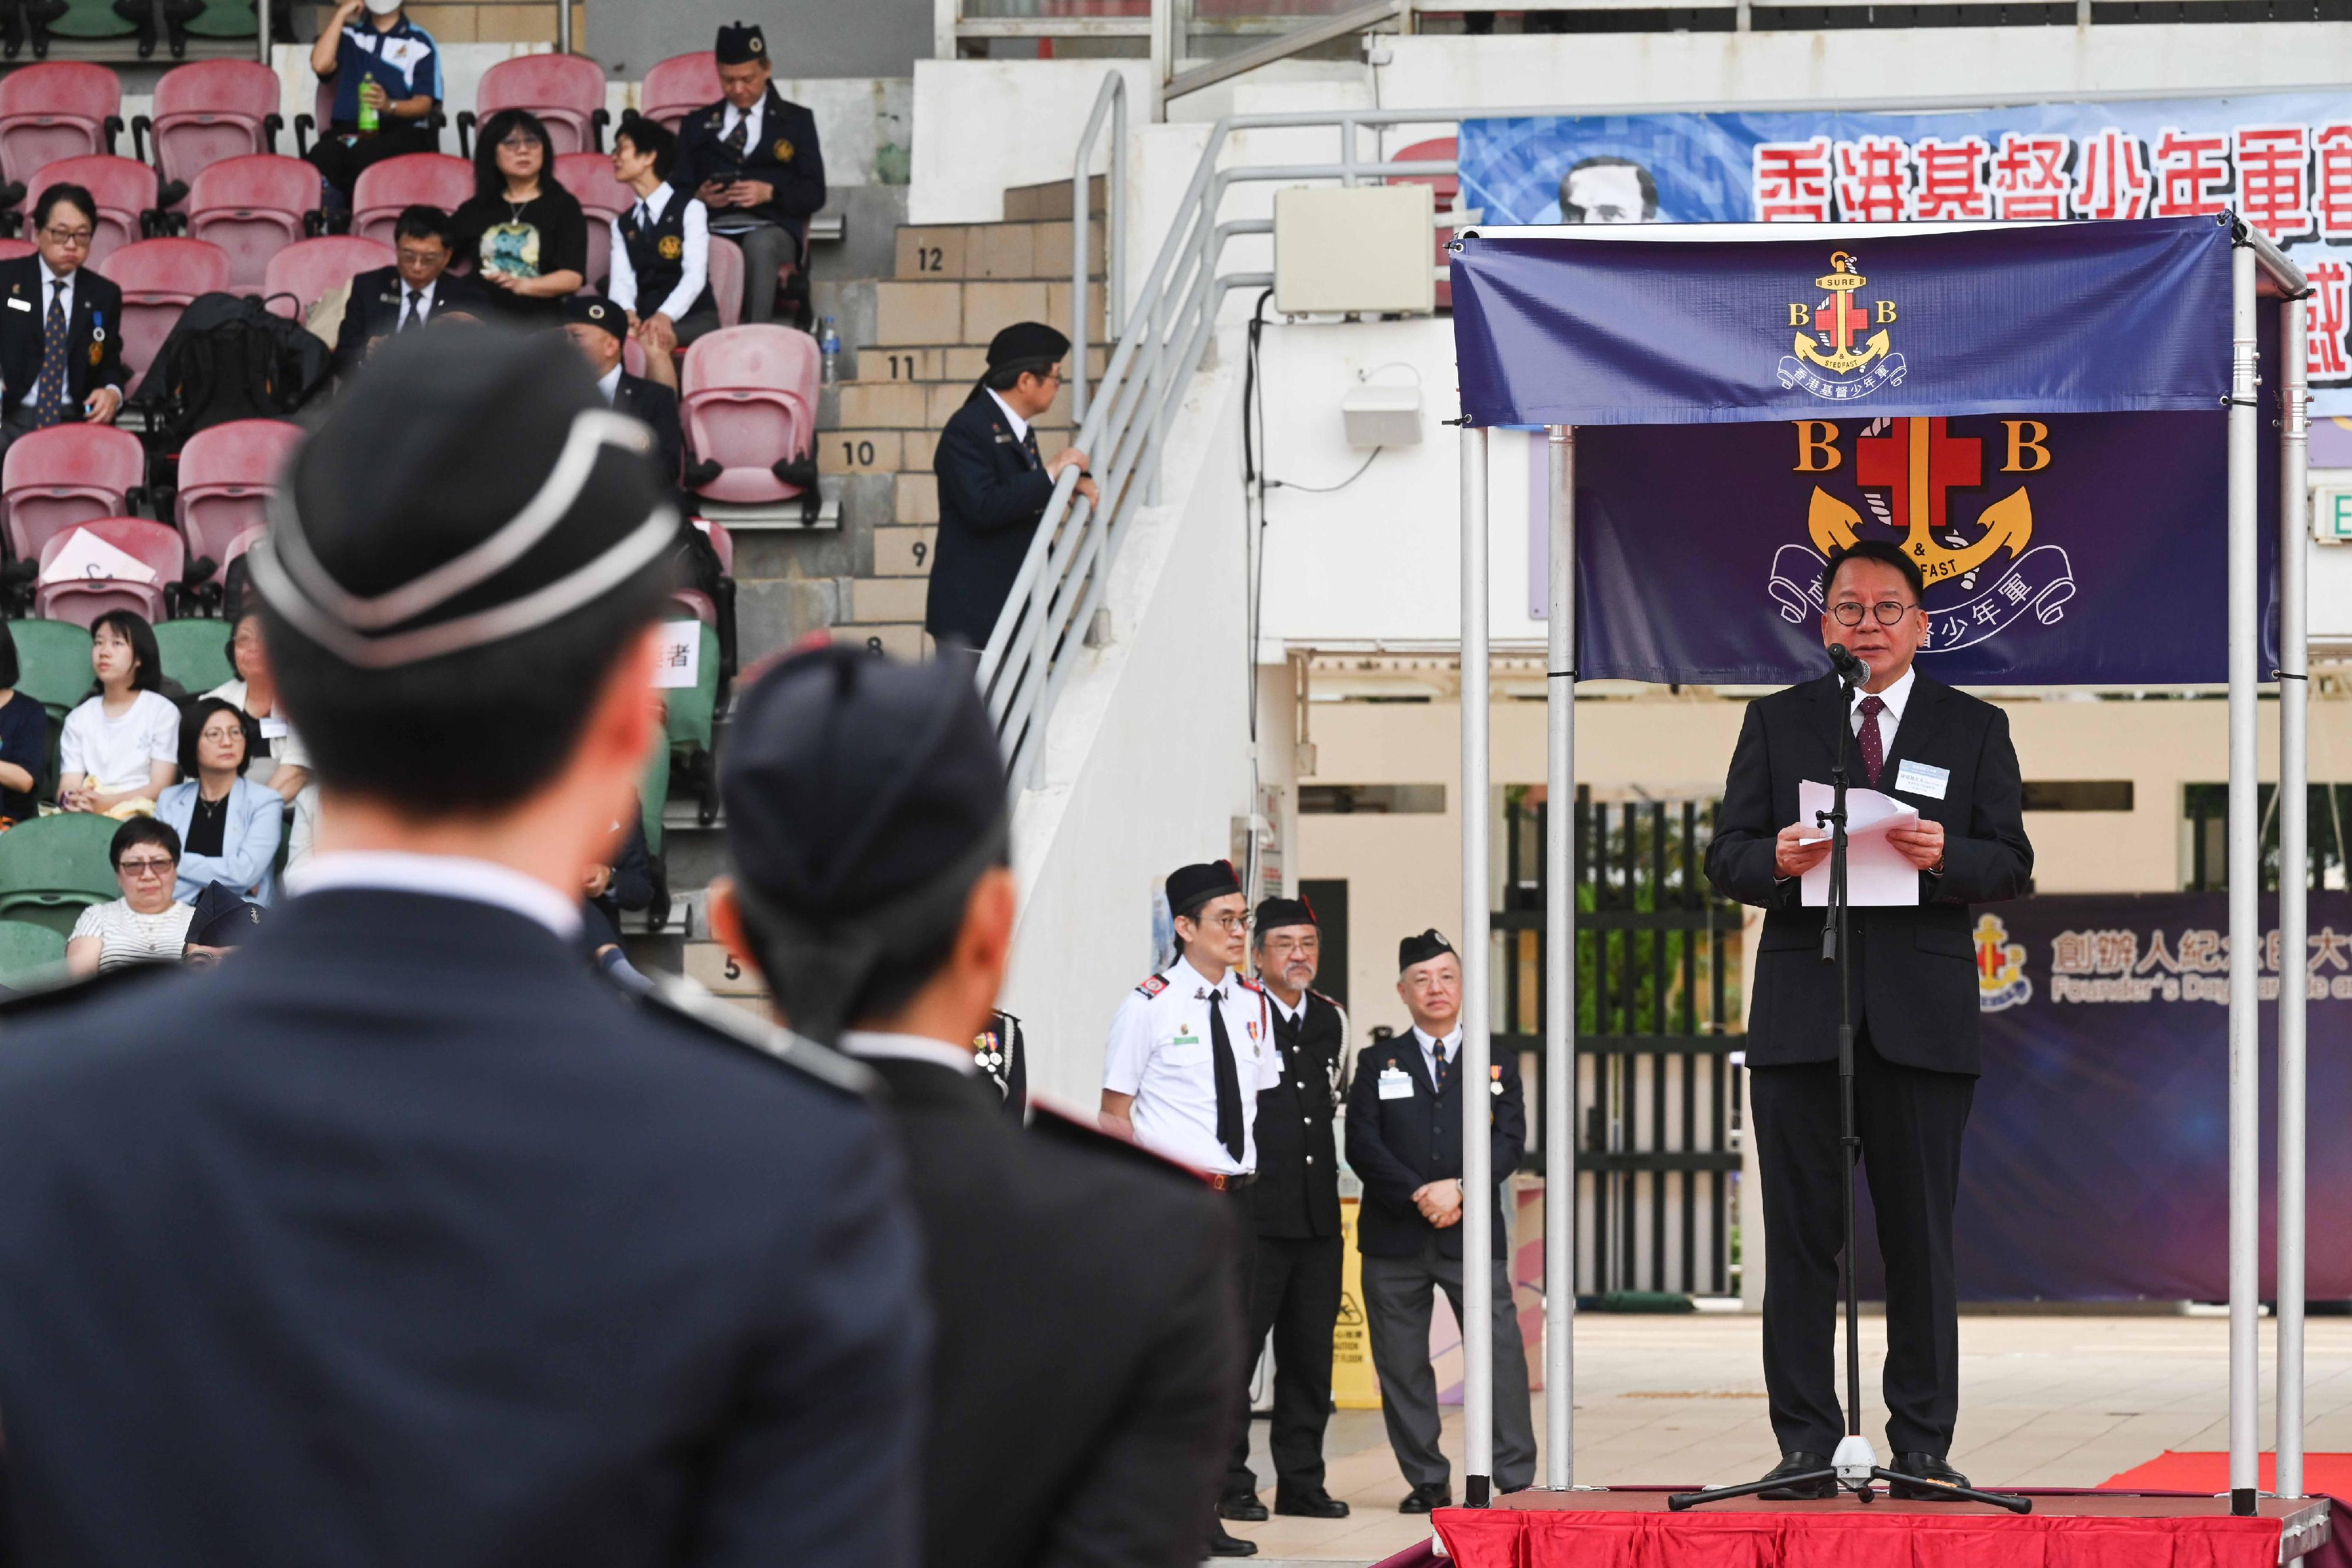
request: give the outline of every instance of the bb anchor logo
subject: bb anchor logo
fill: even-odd
[[[2032,981],[2022,973],[2027,953],[2022,945],[2010,942],[2004,922],[1998,916],[1988,913],[1980,916],[1973,931],[1979,987],[1979,1012],[1996,1012],[2029,1001],[2033,995]]]
[[[1898,319],[1895,303],[1892,298],[1873,298],[1866,308],[1853,298],[1868,280],[1856,270],[1856,259],[1841,250],[1831,256],[1832,272],[1814,279],[1815,287],[1828,296],[1816,303],[1790,302],[1787,325],[1797,329],[1791,353],[1780,359],[1776,372],[1782,387],[1801,387],[1819,398],[1848,402],[1868,396],[1884,386],[1900,386],[1907,368],[1903,355],[1891,350],[1889,327]]]

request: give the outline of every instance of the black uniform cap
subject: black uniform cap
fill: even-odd
[[[618,340],[625,341],[628,331],[627,315],[616,305],[608,300],[593,296],[577,294],[564,298],[563,313],[566,323],[593,326],[601,329]]]
[[[1317,926],[1318,923],[1310,904],[1304,901],[1276,896],[1266,898],[1260,903],[1255,915],[1254,926],[1261,940],[1266,932],[1282,927],[1298,925]]]
[[[963,659],[909,664],[846,646],[826,646],[787,658],[762,674],[737,699],[720,780],[740,896],[780,1004],[795,1030],[829,1043],[874,1000],[869,983],[894,959],[903,965],[932,953],[959,928],[971,887],[984,870],[1005,862],[1009,831],[1007,785],[997,737]]]
[[[1229,861],[1186,865],[1169,874],[1164,889],[1172,916],[1192,918],[1202,905],[1214,898],[1242,893],[1238,879]]]
[[[718,65],[737,65],[768,58],[763,33],[760,25],[736,22],[720,26],[718,31],[714,52]]]
[[[1421,934],[1403,938],[1400,943],[1399,955],[1400,972],[1445,954],[1454,953],[1454,947],[1433,928]]]
[[[271,536],[250,553],[252,583],[276,612],[327,654],[364,670],[392,669],[518,636],[560,621],[655,566],[674,543],[677,523],[646,460],[653,443],[644,425],[606,407],[581,355],[561,337],[455,322],[427,333],[400,333],[380,350],[321,427],[299,449],[271,505]]]
[[[212,947],[236,946],[255,934],[262,919],[261,907],[241,897],[232,886],[215,882],[204,887],[194,904],[186,938],[187,945]]]
[[[990,372],[1004,370],[1041,371],[1060,361],[1071,346],[1067,337],[1054,328],[1042,322],[1027,321],[1012,324],[996,333],[988,346],[986,362]]]

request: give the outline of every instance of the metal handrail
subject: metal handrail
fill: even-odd
[[[1128,143],[1125,76],[1115,70],[1106,74],[1075,154],[1073,183],[1072,264],[1073,267],[1071,386],[1073,419],[1083,423],[1087,411],[1089,337],[1088,241],[1091,225],[1090,172],[1096,141],[1108,113],[1111,123],[1112,144],[1106,207],[1106,310],[1114,320],[1123,299],[1125,247],[1125,196]]]

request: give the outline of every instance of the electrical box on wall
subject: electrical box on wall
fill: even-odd
[[[1286,188],[1275,194],[1275,308],[1286,314],[1428,314],[1434,310],[1435,245],[1433,188],[1426,183],[1374,186]]]

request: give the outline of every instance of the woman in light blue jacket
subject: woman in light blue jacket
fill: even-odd
[[[252,750],[251,721],[234,705],[215,696],[192,702],[182,725],[180,762],[184,781],[166,788],[157,800],[156,816],[177,830],[183,843],[175,896],[192,904],[208,883],[225,883],[256,904],[269,904],[276,894],[275,861],[283,829],[284,800],[275,790],[244,778]]]

